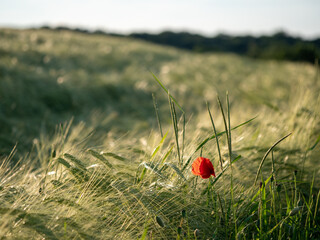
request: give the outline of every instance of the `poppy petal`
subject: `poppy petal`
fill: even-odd
[[[206,174],[201,175],[201,178],[205,179],[210,178],[211,174],[206,173]]]
[[[198,158],[193,162],[192,167],[192,173],[195,175],[200,175],[200,169],[201,161],[201,157]]]
[[[210,177],[212,174],[215,178],[215,176],[214,168],[209,158],[199,157],[193,162],[192,167],[192,173],[195,175],[201,176],[201,178],[205,179]]]

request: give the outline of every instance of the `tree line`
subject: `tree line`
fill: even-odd
[[[233,53],[254,58],[297,61],[314,63],[320,56],[320,38],[310,40],[306,40],[299,37],[290,36],[290,35],[284,32],[278,32],[269,36],[234,36],[223,34],[219,34],[213,37],[206,37],[198,34],[194,34],[187,32],[178,32],[166,31],[158,34],[142,33],[133,33],[126,35],[111,33],[100,30],[90,31],[85,29],[77,28],[71,29],[67,27],[59,27],[53,28],[46,26],[41,28],[56,30],[69,30],[89,34],[110,35],[114,36],[135,38],[159,44],[171,46],[196,52],[200,53],[211,52],[222,52]]]

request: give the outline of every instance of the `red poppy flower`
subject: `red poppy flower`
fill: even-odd
[[[192,173],[195,175],[201,176],[201,178],[206,179],[210,177],[212,174],[215,178],[215,175],[214,168],[211,162],[208,158],[200,157],[199,157],[193,162],[192,167]]]

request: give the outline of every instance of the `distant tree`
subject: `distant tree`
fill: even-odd
[[[205,37],[198,34],[194,34],[187,32],[179,32],[165,31],[159,34],[139,33],[133,33],[129,35],[124,35],[112,33],[108,33],[102,30],[98,30],[91,32],[85,29],[79,28],[71,29],[65,26],[58,26],[52,30],[65,30],[79,32],[87,34],[94,34],[135,38],[156,43],[175,47],[197,52],[230,52],[255,58],[298,61],[302,61],[314,63],[315,59],[319,59],[320,55],[320,38],[312,40],[304,40],[298,37],[293,37],[282,31],[278,32],[271,36],[263,36],[257,37],[249,36],[232,36],[224,34],[219,34],[214,37]],[[53,29],[48,26],[43,26],[42,29]]]

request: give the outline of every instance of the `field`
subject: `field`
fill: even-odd
[[[126,38],[76,33],[69,31],[0,29],[0,202],[0,239],[7,239],[320,239],[319,195],[320,119],[320,90],[319,67],[310,64],[259,60],[228,54],[198,54]],[[199,156],[211,159],[217,178],[203,179],[191,173],[191,164]]]

